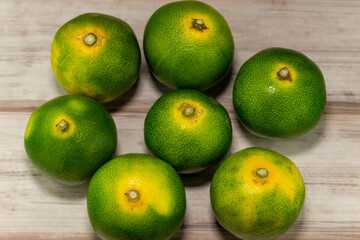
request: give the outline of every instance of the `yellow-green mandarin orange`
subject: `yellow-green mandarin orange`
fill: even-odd
[[[262,51],[256,54],[244,63],[240,69],[235,81],[233,89],[233,102],[235,110],[240,120],[246,128],[256,135],[274,138],[286,138],[298,136],[312,129],[320,119],[326,103],[326,92],[324,79],[320,70],[316,64],[307,57],[301,53],[290,49],[276,48],[271,48]]]
[[[113,240],[166,240],[171,238],[182,224],[186,209],[186,200],[185,191],[181,179],[173,168],[167,163],[155,157],[145,154],[126,154],[118,156],[101,167],[94,175],[90,182],[87,198],[87,205],[89,218],[93,228],[102,239]]]
[[[135,34],[127,23],[115,17],[97,13],[85,13],[65,23],[57,32],[53,40],[51,51],[51,61],[53,70],[56,77],[61,86],[71,94],[84,95],[95,99],[101,102],[108,102],[118,97],[128,90],[135,82],[138,76],[140,67],[141,59],[139,46]]]
[[[167,4],[158,9],[151,17],[148,22],[145,29],[143,42],[145,57],[153,75],[160,81],[171,88],[178,89],[188,88],[202,91],[211,87],[221,80],[227,73],[232,63],[234,48],[234,43],[231,31],[226,21],[222,15],[212,7],[204,3],[197,1],[179,1]]]
[[[117,132],[115,124],[111,116],[103,106],[95,100],[83,96],[69,95],[65,95],[53,99],[45,103],[34,111],[29,120],[26,128],[24,140],[26,152],[34,165],[43,174],[50,177],[55,180],[67,184],[77,184],[89,181],[97,169],[112,158],[116,151],[117,143]]]
[[[145,120],[144,131],[145,142],[147,147],[150,151],[161,159],[168,162],[178,171],[182,173],[189,173],[198,171],[218,162],[227,152],[230,147],[232,140],[232,128],[229,116],[225,108],[217,101],[204,93],[195,90],[187,89],[183,89],[166,93],[157,100],[151,108],[148,113]]]
[[[284,233],[297,219],[301,211],[305,197],[305,187],[301,174],[293,162],[284,156],[276,152],[262,148],[252,147],[240,151],[232,155],[223,162],[214,174],[211,184],[210,191],[210,196],[212,208],[218,222],[227,230],[234,235],[244,240],[265,240],[272,239]]]

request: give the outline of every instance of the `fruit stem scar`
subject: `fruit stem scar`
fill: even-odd
[[[96,35],[92,33],[89,33],[85,35],[83,39],[84,43],[88,46],[93,46],[97,41],[97,37]]]
[[[139,193],[135,190],[131,190],[129,191],[124,195],[127,195],[129,201],[134,202],[138,201],[140,197]]]
[[[257,168],[256,174],[257,176],[263,179],[268,177],[269,175],[269,171],[268,173],[267,169],[263,168],[259,168],[258,170]]]
[[[291,74],[290,76],[290,71],[285,67],[281,69],[280,70],[277,74],[277,75],[280,81],[281,80],[287,80],[292,81]]]
[[[63,119],[57,124],[56,123],[56,127],[57,127],[59,131],[64,132],[66,132],[68,130],[69,124],[68,122]]]
[[[195,108],[190,107],[186,107],[183,111],[183,115],[186,117],[193,117],[195,113]]]
[[[194,28],[200,31],[203,31],[203,29],[208,29],[205,25],[203,21],[204,20],[198,19],[193,19],[192,27],[190,28]]]

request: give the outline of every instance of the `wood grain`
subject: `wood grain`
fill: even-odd
[[[236,51],[232,70],[227,78],[215,88],[206,92],[222,103],[229,112],[233,126],[233,143],[229,155],[248,146],[260,146],[280,152],[294,161],[303,175],[307,191],[305,204],[298,220],[280,239],[295,239],[300,240],[321,239],[360,240],[360,147],[360,27],[360,1],[320,0],[276,0],[270,1],[232,0],[218,1],[206,1],[225,16],[233,33]],[[118,17],[128,22],[133,29],[141,46],[145,24],[155,10],[169,1],[92,0],[82,1],[26,0],[0,1],[1,14],[0,19],[0,171],[0,239],[78,239],[82,240],[99,239],[93,231],[87,217],[86,206],[87,184],[71,187],[55,183],[39,174],[29,161],[24,150],[23,137],[26,125],[31,113],[43,103],[57,96],[67,94],[56,81],[51,68],[50,53],[52,38],[60,26],[77,15],[87,12],[100,12]],[[276,46],[300,50],[318,64],[325,76],[327,91],[327,104],[321,120],[311,132],[298,138],[284,141],[277,141],[259,138],[247,132],[238,121],[232,106],[232,86],[238,70],[244,61],[260,50]],[[144,119],[148,110],[158,97],[170,90],[153,79],[143,56],[140,76],[137,84],[121,97],[105,106],[111,113],[117,125],[119,142],[117,155],[132,152],[147,152],[143,138]],[[217,224],[212,212],[209,199],[209,185],[216,166],[199,174],[182,177],[186,190],[188,205],[184,223],[173,239],[181,240],[200,239],[209,240],[236,239]]]

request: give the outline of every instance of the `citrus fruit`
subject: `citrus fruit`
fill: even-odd
[[[141,59],[139,46],[135,34],[127,23],[117,18],[103,14],[93,13],[85,13],[65,23],[57,32],[53,40],[51,51],[51,61],[53,70],[56,77],[61,86],[71,94],[84,95],[95,99],[101,102],[108,102],[118,97],[128,90],[135,82],[138,76],[140,67]]]
[[[305,196],[305,186],[301,175],[294,163],[284,156],[276,152],[262,148],[252,147],[240,151],[232,155],[222,163],[215,173],[212,180],[210,190],[210,196],[212,208],[219,223],[227,230],[234,235],[244,240],[261,240],[272,239],[284,233],[295,221],[299,215],[303,205]]]
[[[316,125],[320,118],[324,109],[326,101],[326,90],[323,76],[316,64],[307,57],[301,53],[290,49],[276,48],[271,48],[262,51],[256,54],[244,63],[240,69],[235,81],[233,91],[233,102],[235,110],[240,120],[246,128],[256,135],[274,138],[285,138],[298,136],[310,130]]]
[[[228,114],[224,107],[214,99],[204,93],[195,90],[187,89],[183,89],[166,93],[157,100],[151,108],[146,116],[144,128],[144,135],[146,146],[150,151],[161,159],[168,162],[178,171],[182,173],[189,173],[201,170],[219,161],[227,153],[232,141],[232,128],[230,119]]]
[[[115,124],[111,116],[101,104],[94,100],[83,96],[71,95],[65,95],[53,99],[45,103],[34,111],[29,120],[26,128],[24,140],[26,152],[34,165],[44,174],[60,182],[68,184],[77,184],[88,181],[99,167],[112,158],[116,151],[117,143],[117,132]]]
[[[90,182],[87,198],[87,205],[89,218],[93,228],[102,239],[114,240],[134,239],[139,240],[161,240],[170,239],[182,224],[186,209],[186,200],[185,191],[181,179],[173,168],[167,163],[155,157],[145,154],[127,154],[118,156],[101,167],[94,175]]]
[[[179,1],[167,4],[158,9],[151,17],[148,22],[145,29],[143,43],[145,56],[152,73],[159,81],[172,88],[177,89],[188,88],[202,91],[211,87],[221,80],[226,74],[232,63],[234,48],[234,43],[231,31],[225,19],[220,13],[210,6],[204,3],[197,1]]]

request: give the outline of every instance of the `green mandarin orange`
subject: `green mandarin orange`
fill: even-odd
[[[230,119],[228,114],[224,107],[214,99],[204,93],[194,90],[186,89],[169,92],[160,97],[154,104],[149,111],[145,119],[144,132],[145,142],[148,149],[159,158],[169,163],[178,171],[182,173],[187,173],[196,172],[218,162],[226,154],[230,147],[232,140],[232,128]]]
[[[139,46],[135,34],[127,23],[115,17],[97,13],[85,13],[65,23],[57,32],[53,40],[51,51],[51,61],[53,70],[56,77],[61,86],[71,94],[84,95],[95,99],[101,102],[108,102],[118,97],[128,90],[135,82],[139,73],[141,58]]]
[[[117,145],[117,132],[115,124],[111,116],[101,104],[94,100],[83,96],[69,95],[59,97],[55,98],[45,103],[34,111],[29,120],[26,128],[24,140],[26,152],[32,162],[44,175],[48,176],[57,181],[67,184],[77,184],[89,181],[92,176],[99,167],[112,158],[116,151]]]
[[[233,91],[233,102],[235,110],[240,120],[246,128],[256,135],[274,138],[286,138],[298,136],[305,133],[313,128],[320,119],[326,103],[326,92],[324,79],[320,70],[316,64],[307,57],[301,53],[293,50],[280,48],[271,48],[262,51],[256,54],[244,63],[240,69],[235,81]]]
[[[159,159],[149,155],[143,154],[125,154],[117,157],[105,164],[96,172],[91,180],[88,190],[87,200],[88,214],[93,228],[102,239],[113,240],[166,240],[171,238],[182,224],[186,209],[186,200],[185,191],[181,179],[173,168],[167,163]]]
[[[240,151],[232,155],[222,163],[215,173],[211,182],[210,195],[212,208],[219,223],[227,230],[234,235],[244,240],[265,240],[272,239],[284,233],[297,219],[301,211],[305,197],[305,188],[303,180],[300,173],[294,163],[284,156],[273,151],[262,148],[252,147]]]
[[[167,4],[158,9],[151,17],[148,22],[145,29],[143,42],[145,57],[153,75],[160,81],[171,88],[178,89],[188,88],[202,91],[211,87],[220,81],[226,74],[231,67],[234,51],[234,43],[231,31],[225,19],[220,13],[210,6],[204,3],[197,1],[179,1]]]

